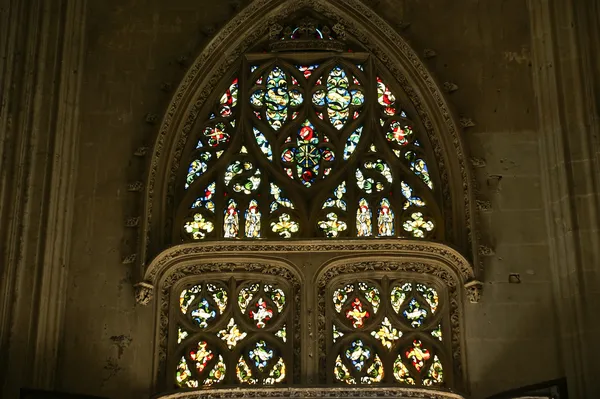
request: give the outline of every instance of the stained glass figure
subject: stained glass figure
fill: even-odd
[[[335,156],[331,146],[324,143],[329,143],[329,139],[325,136],[318,133],[310,121],[306,120],[301,126],[298,132],[295,144],[287,145],[283,151],[281,157],[283,164],[289,167],[295,165],[296,173],[296,178],[306,187],[311,187],[319,176],[320,174],[319,170],[323,164],[327,164],[335,161]]]
[[[259,381],[252,377],[252,373],[251,369],[246,362],[242,355],[237,363],[236,370],[236,375],[240,383],[255,384]]]
[[[356,130],[351,133],[348,139],[344,148],[343,155],[344,160],[348,160],[355,151],[359,143],[360,139],[362,135],[363,127],[359,126]]]
[[[188,309],[190,305],[196,297],[201,291],[201,285],[195,285],[187,289],[183,290],[180,295],[180,309],[183,314],[186,314]]]
[[[247,308],[249,304],[253,298],[258,292],[260,285],[257,283],[255,283],[244,287],[239,291],[238,300],[238,305],[242,313],[245,313]]]
[[[381,200],[380,205],[378,212],[378,232],[380,237],[394,236],[395,232],[394,227],[394,213],[391,207],[390,203],[388,199],[385,198]]]
[[[422,342],[419,340],[413,340],[413,347],[406,351],[406,358],[411,361],[412,364],[418,372],[424,367],[425,363],[431,356],[430,352],[426,349],[422,347]]]
[[[436,312],[439,302],[438,295],[436,290],[430,287],[428,287],[423,284],[417,284],[416,286],[417,292],[421,293],[422,295],[430,306],[432,314]]]
[[[225,211],[224,220],[223,227],[224,225],[224,238],[237,238],[239,229],[239,213],[236,201],[231,198]]]
[[[286,213],[284,213],[279,216],[279,220],[276,222],[271,222],[272,231],[278,234],[283,238],[291,238],[293,234],[299,232],[299,225],[297,222],[293,221],[290,215]]]
[[[208,376],[204,381],[204,386],[210,386],[218,383],[222,381],[225,376],[226,368],[223,357],[219,355],[217,364],[213,368],[210,372]]]
[[[199,208],[203,207],[211,212],[215,213],[215,205],[213,199],[216,187],[216,182],[212,182],[205,188],[203,197],[198,197],[194,203],[192,204],[191,208]]]
[[[275,211],[281,206],[286,207],[290,209],[294,209],[294,204],[289,199],[284,197],[280,188],[276,184],[272,183],[270,185],[270,193],[272,197],[273,201],[271,203],[270,208],[271,212]]]
[[[270,298],[276,306],[279,314],[283,311],[286,301],[285,295],[282,289],[277,288],[270,284],[264,284],[264,291],[268,294]]]
[[[260,298],[255,305],[257,309],[250,311],[250,318],[254,320],[257,328],[265,328],[267,323],[273,316],[273,310],[269,308],[266,302],[261,298]]]
[[[408,369],[404,364],[400,355],[399,354],[394,363],[393,368],[393,373],[395,378],[398,382],[410,385],[415,385],[415,381],[413,377],[412,378]]]
[[[209,322],[216,317],[217,313],[204,297],[199,303],[196,308],[191,313],[192,318],[200,328],[204,328],[208,327]]]
[[[441,363],[437,355],[435,355],[432,363],[428,370],[426,375],[423,379],[423,385],[428,386],[436,385],[443,383],[443,368]]]
[[[190,351],[190,359],[195,361],[196,368],[198,371],[198,373],[203,373],[202,372],[206,367],[210,361],[214,358],[213,352],[207,347],[208,345],[206,341],[200,341],[198,344],[196,349]]]
[[[251,349],[248,353],[249,357],[254,363],[257,368],[262,371],[265,369],[269,362],[273,358],[274,354],[273,349],[269,348],[264,340],[260,340],[256,342],[255,347]]]
[[[238,89],[238,80],[239,79],[235,78],[225,93],[221,96],[220,101],[220,108],[219,112],[222,117],[228,117],[232,116],[233,112],[233,108],[237,105]]]
[[[359,202],[359,205],[357,211],[356,219],[357,237],[368,237],[372,235],[371,221],[372,217],[372,213],[369,207],[369,205],[366,199],[362,198]]]
[[[383,363],[378,355],[375,355],[373,363],[369,367],[365,376],[361,377],[361,383],[366,384],[371,384],[381,382],[384,376],[384,370]]]
[[[375,314],[376,314],[379,308],[380,304],[380,293],[379,289],[367,283],[363,282],[359,282],[358,287],[360,291],[371,305]]]
[[[335,207],[341,210],[346,211],[347,207],[346,203],[344,199],[346,191],[346,182],[344,181],[334,190],[333,197],[328,198],[323,205],[322,209],[328,208]]]
[[[430,220],[426,220],[421,212],[416,212],[411,214],[411,220],[406,220],[403,225],[405,231],[412,234],[415,238],[421,238],[425,237],[425,232],[431,232],[434,228],[434,223]]]
[[[192,161],[189,167],[185,185],[185,189],[188,189],[195,180],[207,171],[208,166],[207,163],[211,158],[211,153],[207,152],[203,152],[198,155],[198,158]]]
[[[356,384],[356,381],[346,366],[343,362],[341,356],[338,355],[335,362],[334,371],[334,375],[336,380],[344,382],[348,384]]]
[[[392,289],[390,297],[391,297],[391,302],[393,310],[398,314],[403,303],[406,298],[406,296],[412,292],[412,283],[405,283],[399,286],[396,286]]]
[[[379,330],[373,331],[371,333],[372,336],[381,342],[381,344],[389,350],[394,345],[394,341],[398,340],[403,336],[402,332],[393,327],[391,323],[387,317],[384,317]]]
[[[247,333],[240,330],[238,326],[235,322],[232,317],[226,327],[218,332],[217,335],[220,338],[226,343],[229,349],[233,349],[239,341],[243,340],[247,335]]]
[[[355,298],[351,305],[351,309],[346,311],[346,318],[350,320],[354,328],[363,328],[365,321],[371,316],[367,310],[363,310],[363,305],[359,298]]]
[[[428,314],[427,310],[425,309],[413,298],[409,303],[407,309],[403,313],[404,317],[409,320],[413,328],[420,327],[423,323]]]
[[[272,156],[272,149],[270,143],[262,132],[256,128],[253,128],[253,130],[254,136],[259,147],[262,153],[266,156],[269,161],[272,161],[273,157]]]
[[[405,155],[406,160],[409,162],[410,169],[431,189],[433,189],[433,184],[430,177],[426,162],[413,151],[407,151]]]
[[[334,238],[338,237],[339,233],[345,231],[347,228],[347,224],[343,221],[339,219],[337,213],[331,212],[326,215],[326,220],[319,221],[318,224],[319,228],[324,232],[326,237],[330,238]]]
[[[251,200],[245,215],[245,221],[246,237],[251,238],[256,238],[260,237],[261,221],[261,213],[258,207],[258,202],[255,200]]]
[[[340,131],[348,120],[351,105],[355,107],[361,107],[364,102],[364,95],[362,91],[358,89],[349,90],[349,81],[346,73],[341,66],[335,66],[330,72],[327,78],[326,90],[322,89],[317,90],[313,96],[313,104],[318,107],[327,107],[327,113],[330,121],[334,128]]]
[[[263,383],[267,385],[272,385],[281,382],[285,379],[286,374],[286,370],[285,363],[281,357],[273,367],[269,373],[268,377],[264,379]]]
[[[434,330],[431,333],[432,336],[436,338],[440,341],[442,341],[442,332],[441,325],[437,325],[439,326]]]
[[[378,103],[380,104],[385,115],[389,116],[393,116],[396,112],[395,103],[396,99],[394,95],[389,88],[385,85],[380,77],[377,77],[377,83]]]
[[[351,343],[351,346],[345,352],[346,357],[351,363],[357,371],[361,371],[365,365],[365,362],[371,358],[371,352],[370,348],[366,347],[362,340],[358,339]]]
[[[179,344],[186,339],[189,335],[189,333],[181,328],[180,326],[178,329],[178,344]]]
[[[348,295],[354,291],[354,284],[348,284],[342,288],[335,290],[333,297],[333,303],[336,311],[339,313],[342,311],[343,306],[348,299]]]
[[[214,230],[214,226],[213,222],[209,221],[201,213],[197,213],[193,215],[193,221],[185,222],[184,227],[185,232],[191,236],[195,240],[199,240],[205,238],[207,234]]]
[[[287,334],[286,327],[285,324],[282,328],[275,333],[275,336],[279,338],[285,343],[287,342]]]
[[[192,377],[191,372],[187,363],[185,357],[182,357],[179,362],[177,367],[176,374],[176,381],[177,385],[183,388],[197,388],[199,384],[197,380],[190,378]]]

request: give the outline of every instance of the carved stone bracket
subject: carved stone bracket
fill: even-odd
[[[451,93],[457,90],[458,90],[459,87],[454,83],[450,82],[446,82],[443,84],[443,88],[447,93]]]
[[[464,285],[470,303],[479,303],[482,295],[483,287],[483,282],[476,280],[474,280],[469,282]]]
[[[137,303],[144,306],[149,304],[153,298],[154,292],[154,286],[151,284],[145,282],[141,282],[134,285],[135,293],[135,298]]]
[[[424,58],[428,58],[426,59],[432,58],[437,56],[437,54],[435,50],[431,49],[425,49],[424,52]]]

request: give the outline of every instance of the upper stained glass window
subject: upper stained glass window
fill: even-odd
[[[214,239],[373,238],[401,237],[423,239],[441,239],[444,233],[440,191],[436,183],[435,160],[426,135],[408,98],[381,64],[365,53],[337,53],[316,52],[308,54],[280,53],[251,54],[244,57],[237,72],[224,83],[211,108],[204,111],[205,118],[191,144],[185,170],[181,176],[177,234],[185,241]]]

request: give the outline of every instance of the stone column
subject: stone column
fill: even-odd
[[[600,379],[598,373],[600,350],[600,251],[600,127],[599,123],[600,89],[600,3],[596,0],[529,0],[532,35],[532,65],[537,103],[544,191],[551,248],[551,265],[555,294],[555,307],[560,325],[561,352],[570,398],[583,399],[600,397]]]
[[[21,387],[53,390],[58,356],[61,343],[68,269],[77,154],[79,89],[84,46],[84,28],[86,0],[2,0],[0,4],[0,96],[0,394],[2,398],[16,398]]]

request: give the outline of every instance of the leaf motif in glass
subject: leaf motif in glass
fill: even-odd
[[[268,75],[266,81],[266,91],[262,89],[256,90],[251,96],[250,103],[256,107],[261,107],[266,104],[266,120],[275,131],[281,129],[287,118],[289,113],[289,107],[297,107],[303,103],[303,95],[296,89],[288,89],[287,77],[284,71],[280,68],[276,66]]]
[[[286,208],[294,209],[294,205],[288,198],[284,197],[281,189],[274,183],[270,183],[270,193],[272,197],[273,201],[271,202],[270,209],[272,213],[280,207],[278,206],[288,207]]]
[[[273,349],[269,348],[267,344],[264,340],[260,340],[256,342],[255,347],[251,349],[248,353],[249,357],[254,363],[257,368],[261,371],[265,369],[269,362],[273,358],[274,354]]]
[[[332,328],[332,335],[334,344],[336,342],[338,338],[340,338],[344,336],[344,335],[345,334],[338,330],[338,329],[334,324]]]
[[[237,238],[239,230],[239,211],[237,207],[237,203],[232,199],[230,199],[224,213],[224,238]]]
[[[335,362],[334,371],[334,375],[336,380],[344,382],[348,384],[356,384],[356,380],[351,374],[345,364],[344,364],[340,355],[338,355]]]
[[[407,309],[403,313],[404,317],[410,321],[412,327],[415,328],[420,327],[423,323],[428,314],[427,310],[425,309],[413,298],[409,303]]]
[[[399,354],[393,365],[393,373],[395,378],[398,382],[410,385],[415,385],[415,379],[410,376],[410,372],[404,364],[400,355]]]
[[[338,216],[335,212],[331,212],[326,215],[326,220],[319,221],[318,225],[322,232],[323,231],[326,237],[330,238],[334,238],[338,237],[339,233],[344,231],[347,229],[347,225],[343,220],[339,220]]]
[[[438,295],[436,290],[430,287],[428,287],[423,284],[417,284],[416,287],[417,292],[421,293],[422,295],[430,306],[433,315],[436,311],[439,304],[439,300]]]
[[[201,291],[201,285],[194,285],[188,289],[184,289],[180,295],[180,309],[183,314],[186,314],[188,309],[190,305],[196,297]]]
[[[178,344],[179,344],[189,336],[189,333],[181,328],[182,327],[178,327]]]
[[[384,190],[385,186],[382,180],[376,180],[371,177],[365,177],[359,168],[355,173],[357,185],[362,190],[368,194],[375,192],[380,192]],[[379,159],[375,161],[368,161],[364,163],[364,168],[367,170],[372,170],[378,172],[390,185],[393,181],[391,170],[387,164],[387,163]]]
[[[217,364],[213,368],[209,373],[203,384],[205,386],[210,386],[218,383],[222,381],[225,376],[226,368],[223,357],[219,355]]]
[[[279,338],[285,343],[287,342],[287,336],[286,325],[283,325],[283,327],[275,333],[275,336]]]
[[[262,153],[266,156],[269,161],[272,161],[273,157],[272,156],[272,151],[270,143],[262,132],[256,128],[253,128],[253,131],[256,142],[258,145]]]
[[[364,282],[359,282],[358,287],[360,291],[371,305],[375,314],[376,314],[379,308],[381,299],[380,298],[380,290],[375,287],[371,285]]]
[[[426,205],[424,201],[419,197],[413,196],[412,193],[412,187],[405,182],[403,180],[401,183],[401,189],[403,196],[408,200],[403,204],[403,209],[406,210],[409,206],[413,206],[422,207]]]
[[[421,212],[415,212],[411,214],[411,219],[404,221],[403,227],[406,232],[411,233],[414,237],[418,238],[422,238],[425,236],[425,232],[431,232],[434,228],[434,223],[430,220],[425,219]]]
[[[265,301],[261,297],[254,306],[258,309],[250,311],[249,317],[255,321],[257,328],[265,328],[268,321],[272,318],[274,313],[272,309],[270,309]]]
[[[410,170],[414,172],[430,189],[433,189],[433,184],[430,177],[427,166],[426,162],[421,158],[413,151],[408,151],[405,155],[406,160],[409,162]]]
[[[359,298],[355,298],[351,304],[351,308],[346,311],[346,318],[350,320],[354,328],[360,328],[364,327],[364,323],[370,316],[370,314],[367,310],[363,309],[363,305]]]
[[[348,284],[342,288],[340,288],[335,290],[333,296],[333,302],[335,309],[337,313],[341,313],[343,306],[348,299],[348,295],[354,291],[354,284]]]
[[[264,284],[264,291],[268,294],[270,298],[277,307],[278,313],[282,312],[286,302],[286,298],[284,293],[282,289],[275,287],[270,284]]]
[[[392,120],[386,133],[386,138],[388,142],[398,144],[396,145],[404,146],[408,144],[408,139],[413,133],[412,127],[409,125],[399,120]]]
[[[245,313],[248,305],[252,300],[254,296],[258,292],[260,284],[254,283],[243,288],[239,291],[238,300],[238,305],[242,313]]]
[[[258,207],[258,202],[255,200],[251,200],[245,215],[245,225],[246,237],[251,238],[260,238],[261,218],[261,213]]]
[[[299,129],[295,144],[285,146],[281,156],[284,166],[290,167],[295,164],[296,168],[296,176],[301,183],[307,187],[311,187],[315,182],[319,175],[319,170],[322,163],[330,163],[335,160],[335,156],[331,146],[323,144],[329,142],[329,139],[319,134],[309,120],[306,120]]]
[[[297,65],[296,67],[303,75],[307,80],[312,74],[314,70],[318,68],[318,65],[316,64],[312,64],[314,65]]]
[[[378,103],[380,104],[385,115],[390,116],[395,115],[396,111],[395,105],[396,99],[394,95],[388,87],[384,83],[380,77],[377,77],[377,83]]]
[[[436,329],[431,332],[431,335],[436,338],[440,341],[442,341],[442,332],[441,325],[438,325]]]
[[[361,371],[365,365],[365,362],[371,358],[371,349],[365,346],[362,340],[358,339],[351,343],[350,347],[345,352],[346,357],[357,371]]]
[[[243,357],[242,355],[238,361],[236,368],[236,375],[240,383],[254,384],[258,383],[256,379],[252,377],[252,372],[250,368]]]
[[[205,188],[204,192],[204,196],[197,198],[192,205],[191,208],[196,208],[203,207],[208,210],[214,213],[215,205],[213,199],[216,187],[216,182],[212,182]]]
[[[237,105],[238,89],[238,80],[239,79],[235,78],[225,93],[221,96],[220,101],[220,107],[219,112],[222,117],[230,117],[233,113],[233,108]]]
[[[391,207],[390,203],[388,199],[385,198],[381,200],[380,205],[378,212],[378,232],[380,237],[393,236],[395,232],[394,227],[394,213]]]
[[[406,296],[412,292],[412,283],[405,283],[399,286],[396,286],[392,289],[390,297],[393,310],[398,314],[403,303],[406,298]]]
[[[348,160],[352,154],[353,154],[357,147],[361,137],[363,128],[361,125],[356,130],[351,133],[349,137],[344,148],[343,155],[344,160]]]
[[[267,385],[272,385],[280,382],[284,380],[286,375],[286,371],[285,364],[282,358],[280,357],[276,364],[273,367],[269,373],[268,377],[264,379],[263,383]]]
[[[195,240],[199,240],[205,238],[206,235],[214,230],[214,223],[208,220],[200,213],[193,214],[193,220],[184,223],[184,228],[185,232],[189,235]]]
[[[422,347],[422,342],[419,340],[413,340],[413,347],[406,351],[406,358],[411,361],[412,364],[419,373],[424,366],[426,361],[431,357],[430,351]]]
[[[199,382],[197,380],[190,378],[192,377],[191,372],[187,364],[185,357],[182,357],[179,362],[177,367],[176,374],[176,382],[179,387],[186,388],[196,388],[199,386]]]
[[[211,147],[217,147],[221,145],[227,144],[230,140],[230,135],[227,131],[227,127],[225,122],[218,122],[208,126],[204,129],[203,133],[208,145]],[[199,145],[201,144],[199,141]]]
[[[198,373],[202,373],[202,372],[206,367],[210,361],[215,357],[213,353],[209,348],[208,350],[208,345],[206,341],[199,341],[196,349],[190,351],[190,357],[195,363]]]
[[[217,336],[224,341],[227,345],[229,349],[233,349],[237,344],[240,341],[246,337],[247,333],[240,330],[239,326],[235,322],[233,318],[231,318],[226,327],[218,332]]]
[[[271,222],[271,227],[273,232],[279,234],[280,237],[285,238],[291,238],[293,234],[299,231],[299,225],[297,222],[293,221],[290,215],[286,213],[284,213],[279,216],[278,222]]]
[[[373,331],[371,333],[372,336],[381,342],[381,344],[387,348],[388,350],[391,349],[394,344],[394,341],[398,340],[402,337],[402,333],[393,327],[391,323],[387,317],[385,317],[382,322],[379,330]]]
[[[220,314],[223,314],[227,306],[228,298],[227,292],[224,288],[220,286],[215,284],[210,283],[206,285],[208,292],[212,294],[213,299],[217,305]]]
[[[375,355],[373,362],[369,367],[365,376],[361,377],[361,382],[364,384],[371,384],[381,382],[384,376],[384,370],[383,363],[378,355]]]
[[[432,363],[428,370],[426,375],[423,379],[423,385],[428,386],[436,385],[443,383],[443,368],[441,362],[436,354]]]
[[[357,235],[359,237],[368,237],[372,235],[372,228],[371,224],[372,214],[367,201],[364,197],[359,200],[359,205],[357,211],[356,221]]]
[[[209,322],[216,317],[217,313],[212,307],[209,303],[207,299],[202,298],[195,309],[191,313],[192,318],[200,328],[204,328],[208,327]]]
[[[208,152],[203,152],[199,154],[197,159],[193,160],[190,164],[188,171],[184,188],[186,189],[189,188],[192,183],[199,177],[207,171],[208,167],[207,162],[211,159],[212,155]]]

